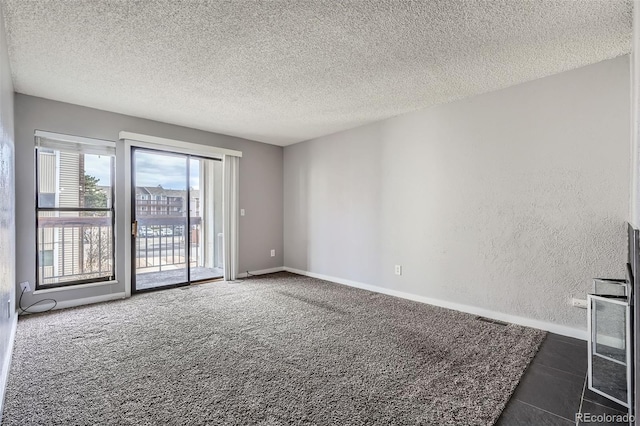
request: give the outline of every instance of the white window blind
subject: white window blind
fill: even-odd
[[[111,141],[66,135],[49,132],[35,131],[36,147],[57,150],[57,151],[78,153],[98,155],[104,155],[115,156],[116,143]]]

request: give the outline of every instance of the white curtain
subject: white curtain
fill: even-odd
[[[238,269],[238,263],[239,251],[238,247],[239,231],[238,223],[239,219],[239,157],[229,155],[225,155],[223,159],[223,214],[224,236],[224,278],[227,282],[237,279]]]

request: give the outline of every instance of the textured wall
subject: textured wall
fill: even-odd
[[[285,266],[400,291],[584,330],[586,311],[570,307],[571,296],[585,297],[594,276],[624,276],[629,177],[629,58],[625,56],[502,90],[413,113],[285,148]],[[403,276],[394,276],[394,264],[403,264]]]
[[[11,346],[12,327],[15,317],[14,291],[15,275],[15,219],[14,142],[13,89],[7,51],[4,26],[2,16],[0,16],[0,370],[0,397],[4,394],[4,388],[7,372],[4,368],[9,366],[5,363],[10,357],[9,350]],[[0,408],[3,401],[0,399]]]
[[[35,210],[33,190],[34,186],[34,130],[42,130],[116,141],[121,130],[237,150],[244,152],[240,162],[240,207],[246,209],[246,216],[240,218],[240,271],[251,271],[283,266],[283,196],[282,192],[283,154],[281,147],[251,141],[98,110],[54,101],[17,94],[15,98],[16,118],[16,152],[17,182],[16,205],[17,212],[16,227],[20,236],[17,242],[17,281],[35,281]],[[53,297],[60,302],[76,299],[105,295],[124,291],[123,276],[124,254],[121,249],[116,256],[116,273],[119,285],[59,291],[41,297]],[[116,190],[117,208],[124,209],[124,179],[117,179]],[[117,236],[128,235],[128,229],[121,220],[116,226]],[[23,301],[28,303],[39,299],[29,294]],[[276,249],[277,257],[270,257],[270,249]],[[124,168],[120,167],[116,173],[121,177]],[[122,165],[123,160],[118,158],[118,164]]]

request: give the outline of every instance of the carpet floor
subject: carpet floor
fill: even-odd
[[[3,425],[285,425],[408,425],[489,425],[494,424],[546,333],[521,326],[488,323],[466,314],[287,273],[276,273],[237,283],[220,282],[137,295],[130,299],[22,317],[19,321],[2,420]]]

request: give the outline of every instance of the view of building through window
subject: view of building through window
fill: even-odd
[[[223,273],[222,246],[222,168],[219,160],[174,153],[135,148],[133,158],[135,199],[133,213],[137,229],[135,241],[135,271],[134,290],[139,291],[221,277]]]
[[[135,149],[133,182],[128,182],[134,192],[132,219],[138,226],[134,241],[135,291],[220,277],[223,273],[222,238],[222,168],[219,160],[174,153]],[[36,225],[37,229],[37,288],[43,288],[111,280],[115,278],[114,234],[114,149],[92,147],[91,142],[83,143],[40,138],[36,149],[37,169]]]
[[[37,160],[37,224],[38,264],[37,287],[48,287],[93,281],[113,279],[114,274],[113,227],[113,202],[112,198],[114,157],[110,155],[101,155],[79,152],[41,148],[36,149]]]

